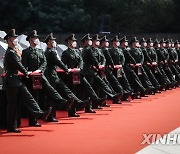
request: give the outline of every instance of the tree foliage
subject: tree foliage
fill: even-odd
[[[50,31],[61,33],[68,33],[72,32],[76,33],[97,32],[101,31],[120,32],[146,32],[150,33],[163,32],[163,33],[170,32],[178,32],[180,29],[180,1],[178,0],[6,0],[0,2],[0,29],[7,31],[12,28],[16,28],[19,32],[26,32],[33,29],[38,29],[39,32],[44,33],[52,32]]]

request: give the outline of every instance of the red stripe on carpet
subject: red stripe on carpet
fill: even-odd
[[[112,104],[110,108],[106,108],[97,111],[97,114],[84,114],[83,112],[79,112],[82,116],[79,118],[61,118],[58,123],[41,123],[44,125],[40,128],[26,127],[21,128],[23,132],[20,134],[6,133],[6,130],[0,130],[0,153],[5,154],[13,153],[14,154],[50,154],[48,153],[57,154],[67,154],[71,153],[76,154],[102,154],[106,153],[121,154],[131,154],[136,152],[148,145],[140,145],[144,138],[142,134],[156,133],[165,134],[180,126],[180,89],[173,89],[175,90],[168,91],[141,99],[142,100],[134,100],[130,103],[124,103],[121,105],[116,105]],[[64,117],[66,113],[58,112],[58,117]],[[27,119],[23,120],[23,125],[27,126]]]

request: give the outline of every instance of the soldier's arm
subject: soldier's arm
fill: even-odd
[[[99,66],[99,64],[96,58],[93,54],[92,52],[94,52],[90,50],[92,49],[90,49],[83,52],[87,52],[85,53],[87,57],[86,58],[90,59],[92,63],[92,65],[94,65],[97,69]]]
[[[79,62],[79,67],[82,71],[83,67],[83,60],[81,55],[80,54],[81,53],[77,53],[79,54],[79,58],[78,64]]]
[[[43,73],[45,71],[47,64],[46,58],[43,51],[41,51],[42,57],[40,62],[40,66],[39,66],[38,70],[41,70]]]
[[[23,50],[22,52],[21,61],[24,67],[28,70],[27,68],[28,66],[28,56],[26,52],[26,50]]]
[[[148,50],[143,50],[144,57],[145,61],[150,62],[148,63],[152,64],[152,61],[147,51]]]
[[[135,66],[136,62],[135,60],[127,49],[126,51],[125,49],[124,56],[125,54],[125,59],[131,63],[133,63]]]
[[[24,66],[22,64],[19,58],[15,53],[11,52],[10,51],[9,55],[8,55],[10,60],[9,61],[13,67],[22,73],[26,75],[28,75],[28,73]]]
[[[51,62],[55,63],[53,64],[59,67],[65,71],[66,72],[68,72],[68,68],[66,66],[59,58],[56,52],[54,51],[53,50],[50,54],[50,58]]]
[[[108,65],[114,66],[114,63],[110,54],[108,50],[104,50],[104,52],[103,52],[106,62],[107,66]]]

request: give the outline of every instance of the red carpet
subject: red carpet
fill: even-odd
[[[180,88],[173,90],[138,100],[134,100],[130,103],[124,103],[121,105],[114,105],[112,104],[110,108],[106,108],[97,111],[97,114],[85,114],[80,111],[81,117],[79,118],[61,118],[66,114],[62,112],[58,112],[58,116],[60,120],[58,123],[41,123],[44,125],[40,128],[27,127],[27,120],[23,118],[23,125],[21,134],[6,133],[6,130],[0,130],[0,154],[11,154],[9,153],[17,154],[71,154],[69,153],[78,154],[106,154],[110,153],[115,154],[132,154],[138,151],[148,145],[141,145],[143,138],[142,134],[157,133],[165,134],[180,126]]]

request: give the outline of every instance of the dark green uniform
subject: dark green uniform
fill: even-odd
[[[61,59],[65,65],[69,68],[73,69],[74,68],[80,68],[82,71],[83,67],[83,61],[81,56],[78,50],[79,49],[73,49],[69,48],[63,52],[62,55]],[[98,98],[97,94],[95,92],[92,87],[86,79],[83,73],[81,72],[80,76],[80,80],[83,90],[86,91],[88,95],[87,96],[89,97],[93,100]]]
[[[155,69],[151,68],[153,73],[154,73],[155,76],[158,81],[162,87],[163,88],[167,85],[171,84],[170,83],[170,80],[169,79],[166,75],[166,74],[163,69],[161,69],[159,68],[159,63],[157,53],[160,52],[158,48],[154,48],[150,47],[152,48],[147,48],[147,52],[150,59],[152,63],[155,62],[158,64],[157,68],[156,69],[157,72],[155,72]]]
[[[83,65],[83,69],[82,73],[83,73],[90,84],[94,87],[94,86],[100,89],[106,93],[109,97],[113,98],[113,101],[116,102],[118,98],[119,100],[119,95],[117,94],[113,91],[112,90],[101,78],[98,73],[99,63],[96,57],[95,53],[92,49],[92,47],[84,47],[82,53],[83,63],[84,61]],[[95,70],[94,68],[95,66]]]
[[[160,48],[159,52],[157,52],[158,57],[159,61],[159,66],[161,70],[163,69],[170,81],[172,86],[174,86],[176,83],[176,81],[174,77],[173,78],[173,74],[170,68],[169,67],[168,63],[169,59],[169,55],[168,50],[164,48]]]
[[[175,48],[170,48],[168,49],[169,55],[169,66],[172,72],[175,76],[176,81],[179,83],[180,81],[180,72],[178,71],[179,67],[177,64],[178,60],[178,56],[177,52]]]
[[[47,62],[46,63],[46,58],[42,49],[35,48],[29,47],[28,48],[22,51],[22,63],[27,70],[30,71],[41,70],[43,72],[42,79],[42,89],[45,94],[48,98],[47,97],[48,102],[55,103],[57,105],[66,104],[67,102],[67,100],[61,97],[57,91],[52,87],[47,79],[44,75],[44,72],[46,68]]]
[[[6,70],[6,74],[4,82],[4,86],[6,89],[7,98],[8,102],[7,107],[7,127],[8,131],[13,131],[16,129],[17,125],[17,109],[19,105],[20,100],[23,101],[24,105],[33,113],[34,117],[38,118],[35,115],[43,113],[43,112],[40,108],[37,103],[32,96],[25,85],[21,79],[22,78],[18,76],[18,71],[22,72],[25,76],[26,75],[29,73],[27,71],[21,63],[20,61],[20,57],[17,54],[12,48],[8,47],[8,48],[5,54],[4,62],[4,66]]]
[[[152,72],[151,68],[152,69],[150,65],[148,65],[148,63],[152,64],[152,61],[147,52],[147,49],[145,48],[141,48],[142,54],[143,52],[144,58],[143,67],[147,74],[151,82],[156,89],[157,91],[160,87],[160,85],[155,76],[154,77],[155,72]],[[153,50],[153,48],[149,48],[148,50]]]
[[[141,82],[145,88],[149,91],[152,91],[154,88],[145,71],[143,66],[144,60],[144,56],[141,50],[142,49],[136,48],[132,48],[130,51],[131,54],[134,59],[135,59],[136,63],[140,63],[142,65],[141,69],[142,75],[139,75],[139,77],[141,81]]]
[[[114,48],[114,47],[110,49],[110,52],[109,52],[112,58],[114,65],[122,65],[121,73],[121,77],[118,78],[119,83],[122,85],[123,89],[123,94],[125,99],[129,97],[132,92],[132,89],[124,71],[125,58],[123,53],[122,49],[118,48]]]
[[[58,75],[56,71],[56,66],[57,66],[62,69],[67,73],[68,72],[68,68],[66,66],[60,59],[57,54],[57,51],[53,48],[47,48],[47,51],[46,49],[45,54],[47,62],[47,66],[44,74],[52,86],[62,95],[64,94],[67,99],[74,98],[74,99],[78,104],[72,108],[71,109],[69,112],[69,115],[74,115],[76,111],[76,108],[81,107],[83,103],[83,101],[78,98],[74,94],[67,86],[62,79],[58,77]],[[89,107],[85,109],[89,110],[90,106]]]
[[[105,72],[106,76],[105,81],[109,86],[110,87],[112,87],[112,91],[113,90],[117,93],[121,94],[121,98],[123,94],[123,89],[122,87],[115,76],[114,75],[112,70],[114,67],[114,63],[109,52],[109,49],[107,48],[98,49],[97,47],[97,49],[93,48],[93,50],[95,53],[96,58],[98,59],[99,57],[99,55],[104,54],[101,56],[102,58],[98,60],[100,65],[104,65],[106,68],[105,67]],[[111,68],[109,67],[110,65],[111,67]],[[97,51],[98,50],[100,51]]]

